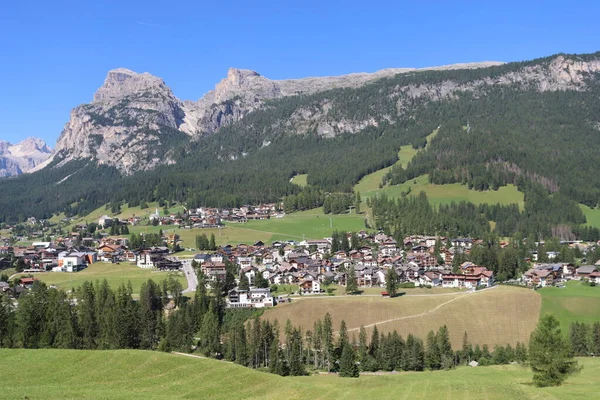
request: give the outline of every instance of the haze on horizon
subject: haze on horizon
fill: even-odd
[[[600,50],[596,16],[600,11],[600,3],[580,0],[567,9],[564,2],[553,1],[538,5],[510,1],[494,4],[472,4],[466,1],[417,4],[410,2],[379,1],[366,3],[356,1],[304,2],[300,5],[285,5],[271,0],[255,3],[232,1],[225,10],[217,3],[209,4],[181,1],[166,8],[164,3],[155,1],[128,1],[119,5],[75,3],[60,1],[49,4],[38,0],[3,5],[0,20],[3,55],[8,62],[0,64],[3,92],[0,98],[0,140],[16,143],[30,136],[40,137],[53,147],[73,107],[90,100],[110,69],[122,67],[139,72],[149,72],[164,79],[178,98],[197,100],[225,76],[229,67],[252,69],[271,79],[285,79],[375,71],[387,68],[417,68],[475,61],[516,61],[546,56],[557,53],[588,53]]]

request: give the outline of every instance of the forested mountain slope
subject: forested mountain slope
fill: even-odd
[[[355,87],[340,88],[264,101],[262,106],[237,121],[223,126],[211,135],[198,135],[188,139],[155,142],[158,152],[168,158],[169,163],[157,163],[154,169],[123,176],[119,165],[99,166],[94,158],[79,157],[70,161],[56,157],[49,166],[32,175],[1,181],[0,220],[21,219],[30,215],[46,217],[55,211],[84,213],[111,200],[134,203],[162,199],[184,201],[191,205],[233,206],[251,202],[273,201],[302,190],[288,181],[295,174],[308,173],[308,185],[327,191],[349,191],[362,176],[392,164],[397,160],[399,147],[410,143],[418,147],[424,146],[426,136],[437,127],[441,128],[429,146],[418,154],[406,168],[395,170],[396,182],[427,173],[435,183],[462,182],[478,189],[494,188],[509,183],[539,182],[550,192],[557,192],[572,200],[594,206],[600,197],[600,180],[593,170],[600,160],[600,97],[600,53],[586,55],[560,55],[532,61],[474,69],[406,72]]]

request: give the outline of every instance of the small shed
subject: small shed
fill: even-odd
[[[476,367],[480,364],[476,361],[474,360],[472,361],[467,364],[471,367]]]
[[[388,292],[387,291],[383,291],[382,293],[381,291],[381,296],[384,298],[389,298],[390,296]]]

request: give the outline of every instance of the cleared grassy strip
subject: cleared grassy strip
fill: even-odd
[[[593,209],[585,205],[580,204],[580,206],[583,212],[586,217],[587,222],[586,225],[597,227],[600,227],[600,208],[597,208]]]
[[[431,203],[436,205],[443,204],[448,204],[452,202],[467,201],[477,204],[487,203],[488,204],[519,204],[521,210],[524,206],[524,195],[513,185],[509,185],[501,187],[496,191],[491,190],[485,191],[481,191],[469,190],[467,186],[456,183],[456,184],[435,185],[428,183],[428,175],[423,175],[413,180],[408,181],[403,184],[391,186],[369,192],[361,193],[364,198],[377,196],[384,193],[390,197],[396,198],[400,197],[410,189],[410,195],[418,195],[422,190],[426,193]]]
[[[159,272],[147,269],[143,269],[128,263],[113,264],[111,263],[98,262],[81,271],[72,273],[62,272],[56,272],[36,273],[34,276],[49,285],[56,285],[59,289],[68,290],[79,287],[83,282],[88,281],[94,282],[97,280],[101,281],[106,279],[112,288],[116,288],[123,283],[131,282],[134,294],[139,293],[141,285],[149,279],[159,282],[172,276],[181,282],[185,290],[187,283],[182,274],[175,272]]]
[[[341,320],[345,320],[348,329],[357,332],[362,324],[370,331],[375,323],[380,331],[388,332],[395,329],[404,336],[411,333],[424,338],[430,330],[436,330],[444,324],[449,328],[453,345],[457,348],[461,347],[464,331],[468,332],[470,341],[474,344],[503,345],[510,343],[514,345],[517,341],[526,342],[539,317],[540,307],[540,296],[532,290],[502,286],[484,291],[472,292],[445,293],[415,296],[410,295],[387,299],[375,296],[362,296],[304,298],[295,300],[290,304],[281,305],[265,312],[264,317],[273,320],[277,319],[283,325],[288,318],[295,325],[301,326],[304,330],[313,329],[314,320],[322,319],[327,311],[332,315],[334,327],[338,328]]]
[[[253,370],[225,362],[156,352],[123,350],[117,351],[34,350],[0,349],[0,364],[3,380],[10,383],[3,386],[1,397],[9,399],[27,398],[32,399],[95,399],[99,398],[126,399],[136,398],[153,399],[191,398],[200,399],[308,399],[312,400],[325,399],[463,399],[512,400],[555,399],[593,399],[600,390],[600,359],[579,359],[584,367],[581,374],[571,378],[562,387],[538,389],[531,385],[531,371],[518,365],[470,368],[465,367],[454,370],[419,373],[398,373],[375,376],[362,376],[357,379],[344,379],[334,375],[285,378]]]
[[[307,185],[307,179],[308,175],[306,174],[298,174],[300,175],[295,175],[291,180],[290,182],[292,183],[303,187]]]
[[[577,321],[581,322],[592,323],[600,320],[600,287],[592,287],[582,284],[578,281],[568,281],[564,288],[548,287],[538,290],[542,299],[541,315],[548,313],[554,314],[560,322],[564,333],[568,334],[570,324]]]

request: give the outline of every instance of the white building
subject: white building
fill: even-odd
[[[106,215],[103,215],[103,216],[99,218],[99,220],[98,224],[103,227],[107,227],[105,226],[108,225],[112,224],[113,220],[113,218]]]
[[[76,272],[83,268],[87,265],[85,261],[86,253],[78,252],[69,253],[65,252],[61,252],[58,256],[58,267],[55,269],[66,272]]]
[[[274,301],[269,288],[261,288],[251,287],[248,291],[237,288],[233,289],[229,292],[227,300],[227,308],[257,308],[270,307],[274,306]]]

